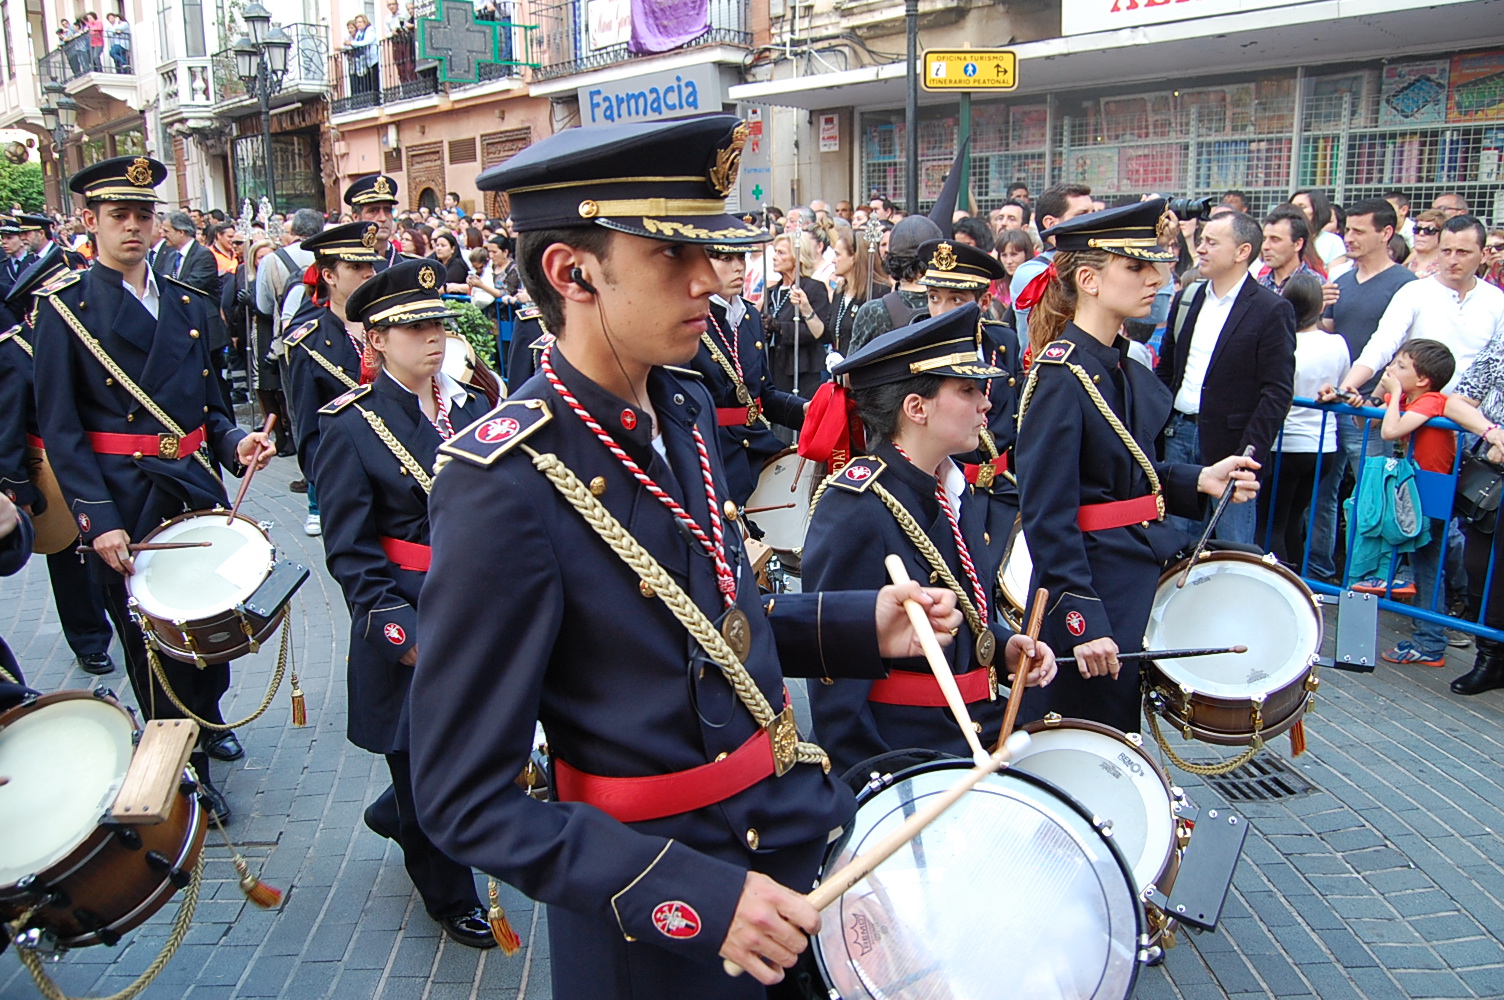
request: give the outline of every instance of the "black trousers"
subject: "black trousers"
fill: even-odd
[[[392,780],[391,795],[395,798],[398,841],[403,851],[405,867],[430,916],[437,919],[467,914],[480,905],[472,870],[443,854],[419,827],[412,789],[409,753],[387,753],[386,759]],[[385,795],[377,803],[379,809],[383,804]]]
[[[70,548],[46,557],[51,587],[62,630],[69,647],[77,657],[108,652],[112,636],[110,623],[105,611],[105,599],[101,586],[92,576],[83,559],[95,558],[87,555],[81,558]]]
[[[1316,479],[1316,453],[1285,452],[1282,457],[1277,491],[1274,500],[1274,515],[1270,548],[1282,563],[1299,571],[1304,553],[1306,535],[1305,520],[1312,501],[1312,493]],[[1336,452],[1322,454],[1323,465],[1328,466],[1335,460]],[[1261,501],[1260,528],[1267,522],[1264,513],[1267,508]]]

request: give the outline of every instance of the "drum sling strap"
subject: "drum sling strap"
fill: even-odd
[[[762,413],[760,405],[747,387],[739,374],[707,330],[701,337],[703,343],[708,347],[712,357],[730,379],[735,390],[739,402],[744,398],[749,401],[745,403],[746,411],[746,426],[752,426],[754,418],[770,429],[771,425]],[[733,329],[732,336],[737,333]]]
[[[186,432],[127,375],[78,318],[66,305],[53,296],[49,301],[90,352],[118,383],[163,426],[172,434],[180,439],[187,437]],[[191,454],[211,475],[218,479],[218,475],[212,464],[198,449]]]
[[[820,746],[800,740],[791,707],[776,714],[757,684],[718,629],[673,578],[590,491],[586,485],[553,453],[540,453],[525,445],[521,445],[536,467],[615,554],[658,596],[717,666],[756,722],[771,737],[776,775],[784,774],[796,763],[818,763],[828,772],[831,760]]]

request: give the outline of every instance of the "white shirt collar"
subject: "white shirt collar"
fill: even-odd
[[[461,383],[441,370],[436,376],[442,396],[452,404],[464,403],[468,398],[468,393]],[[383,368],[383,375],[391,379],[392,383],[412,395],[417,395]]]
[[[1207,286],[1207,295],[1208,299],[1219,304],[1224,304],[1234,299],[1250,276],[1248,269],[1243,269],[1237,281],[1226,296],[1217,296],[1214,282],[1208,281]]]
[[[146,279],[144,288],[140,293],[131,282],[122,278],[122,285],[125,290],[137,298],[155,319],[159,315],[160,293],[152,268],[148,267],[145,269]]]
[[[963,471],[953,459],[947,458],[941,465],[939,472],[939,479],[945,490],[958,517],[960,512],[962,500],[967,486],[967,482]]]

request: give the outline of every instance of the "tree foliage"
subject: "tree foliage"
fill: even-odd
[[[18,204],[28,213],[38,213],[45,209],[45,193],[42,167],[39,163],[31,162],[17,165],[0,158],[0,211],[9,211],[13,205]]]

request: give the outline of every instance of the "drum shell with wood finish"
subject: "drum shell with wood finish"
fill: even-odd
[[[1024,632],[1024,615],[1031,597],[1028,590],[1032,575],[1033,567],[1032,559],[1023,534],[1021,517],[1015,520],[997,576],[997,591],[1001,598],[997,603],[1000,616],[1016,632]]]
[[[1149,662],[1144,667],[1144,686],[1152,706],[1185,737],[1222,746],[1248,746],[1256,735],[1264,742],[1290,729],[1305,713],[1319,684],[1313,668],[1321,647],[1324,626],[1319,606],[1304,582],[1270,555],[1260,557],[1239,551],[1203,552],[1183,589],[1175,586],[1186,562],[1170,567],[1159,580],[1144,639],[1146,649],[1247,646],[1247,652]]]
[[[467,338],[452,331],[445,335],[445,356],[442,366],[443,372],[458,381],[479,389],[487,400],[489,406],[493,407],[508,395],[506,387],[486,362],[480,358]]]
[[[46,502],[41,514],[33,513],[34,539],[32,550],[37,555],[53,555],[75,544],[78,538],[78,527],[69,510],[44,448],[34,443],[28,443],[25,453],[25,461],[28,477]]]
[[[12,775],[11,796],[0,786],[1,813],[17,807],[6,798],[24,798],[34,817],[38,812],[78,819],[77,829],[55,840],[44,864],[0,887],[0,919],[13,922],[29,913],[21,929],[38,929],[53,935],[59,948],[74,948],[117,942],[119,936],[143,924],[187,881],[201,853],[207,825],[190,773],[186,771],[165,821],[147,825],[120,825],[109,821],[109,810],[129,762],[132,735],[138,728],[133,718],[114,698],[84,691],[62,691],[44,696],[0,714],[0,771],[24,757],[44,756],[49,766],[42,782],[28,786]],[[101,750],[112,759],[95,758],[95,770],[67,785],[67,768],[87,746]],[[83,783],[85,795],[100,793],[97,810],[67,793]],[[0,872],[13,876],[17,870],[0,847]],[[61,807],[50,800],[55,794],[69,800]],[[36,743],[30,752],[21,744]]]
[[[205,664],[227,662],[254,651],[273,634],[286,615],[282,610],[266,618],[243,608],[244,602],[267,580],[276,564],[276,551],[264,527],[243,514],[217,510],[184,513],[163,523],[141,540],[146,543],[212,540],[211,548],[138,552],[133,558],[135,573],[126,580],[132,610],[151,644],[165,655],[184,662]],[[203,588],[204,594],[193,594],[194,588]],[[158,585],[157,574],[166,578]]]

